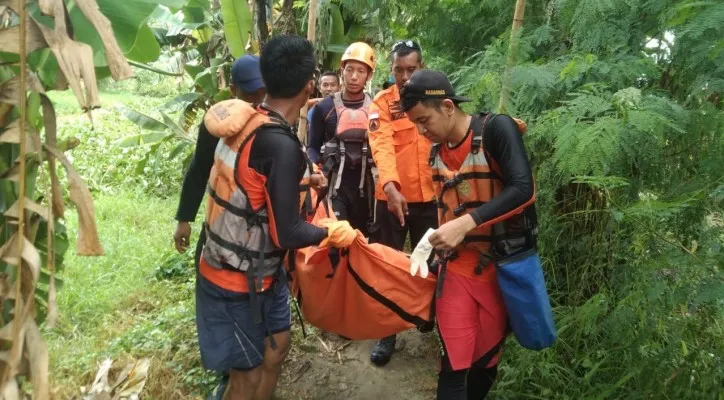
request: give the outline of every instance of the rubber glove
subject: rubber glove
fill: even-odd
[[[410,259],[411,262],[410,267],[410,272],[412,276],[415,276],[419,270],[421,278],[427,278],[429,271],[427,261],[433,248],[428,239],[431,234],[436,231],[433,229],[429,229],[418,243],[413,252]]]
[[[351,226],[348,221],[338,221],[331,219],[323,219],[318,222],[319,226],[327,228],[328,232],[327,237],[319,244],[319,248],[331,246],[337,248],[344,248],[348,247],[353,243],[357,236],[356,231]]]

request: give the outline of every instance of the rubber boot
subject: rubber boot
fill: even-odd
[[[392,335],[384,338],[379,341],[374,347],[371,353],[371,360],[375,365],[379,366],[383,366],[387,364],[390,360],[394,351],[396,342],[396,336]]]

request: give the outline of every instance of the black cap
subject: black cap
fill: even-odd
[[[456,95],[455,91],[445,74],[437,71],[429,70],[417,70],[405,84],[401,90],[400,94],[403,108],[405,111],[415,106],[420,100],[434,98],[449,99],[456,103],[467,102],[471,101],[471,99],[461,96]]]

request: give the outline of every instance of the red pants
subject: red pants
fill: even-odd
[[[442,368],[450,368],[454,370],[466,369],[500,343],[507,333],[507,316],[502,296],[495,278],[485,281],[460,275],[448,269],[443,286],[442,297],[436,300],[436,310],[438,326],[442,340],[443,350]],[[500,354],[496,354],[486,366],[491,367],[497,363]]]

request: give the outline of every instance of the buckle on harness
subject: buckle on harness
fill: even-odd
[[[482,253],[475,267],[474,272],[477,275],[481,275],[483,271],[483,270],[490,262],[493,258],[489,254],[485,253]]]
[[[262,216],[257,213],[249,213],[251,214],[247,216],[246,220],[250,227],[259,226],[263,225],[262,224]]]
[[[471,151],[473,154],[477,154],[479,152],[480,148],[482,145],[482,135],[474,135],[472,139],[471,147],[472,147]]]
[[[443,188],[444,190],[448,190],[453,188],[462,182],[463,179],[462,179],[461,175],[457,174],[452,178],[444,182]]]
[[[461,215],[465,210],[465,206],[461,204],[453,210],[453,214],[457,217]]]

